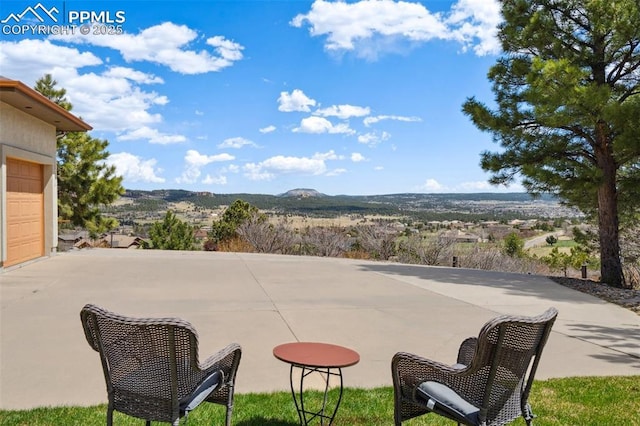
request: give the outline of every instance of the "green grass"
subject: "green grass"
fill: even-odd
[[[550,254],[553,248],[558,248],[560,252],[564,253],[569,254],[572,247],[579,246],[575,241],[571,239],[567,240],[563,239],[559,239],[558,242],[551,246],[547,244],[541,246],[533,247],[526,250],[531,255],[536,255],[537,257],[541,257],[546,256]]]
[[[553,379],[535,382],[530,399],[533,408],[538,417],[534,422],[536,426],[555,425],[605,426],[610,425],[640,425],[640,376],[625,377],[592,377]],[[286,392],[255,394],[236,394],[233,424],[237,426],[294,426],[299,423],[290,393]],[[393,425],[393,390],[389,387],[371,389],[346,388],[335,424],[352,426],[363,425]],[[61,407],[43,408],[21,411],[0,411],[0,426],[37,426],[52,425],[77,426],[105,425],[106,405],[88,407]],[[205,404],[196,409],[189,417],[188,425],[223,425],[224,407]],[[453,426],[455,423],[431,414],[405,422],[404,426],[431,425]],[[144,425],[142,421],[115,412],[113,425]],[[317,392],[304,393],[310,398],[318,398]],[[522,419],[517,419],[512,425],[526,425]]]

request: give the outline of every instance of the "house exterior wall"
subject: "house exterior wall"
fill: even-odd
[[[13,158],[43,165],[44,219],[44,254],[48,255],[56,251],[57,245],[57,192],[56,169],[56,127],[17,109],[5,103],[0,99],[0,269],[6,260],[7,256],[7,243],[6,239],[7,231],[6,215],[7,173],[7,158]]]

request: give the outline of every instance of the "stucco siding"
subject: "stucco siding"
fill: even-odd
[[[56,127],[51,125],[0,101],[0,246],[0,267],[7,258],[7,243],[6,239],[7,231],[6,199],[7,189],[7,158],[13,158],[43,165],[44,227],[44,252],[46,256],[56,251],[57,246],[57,192],[56,169]]]
[[[0,102],[0,143],[18,147],[24,150],[44,155],[48,157],[55,158],[56,152],[55,140],[56,132],[56,127],[25,113],[9,105]]]

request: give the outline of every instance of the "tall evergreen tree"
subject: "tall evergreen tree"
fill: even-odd
[[[519,175],[529,193],[551,192],[595,218],[598,223],[602,281],[613,286],[625,286],[620,250],[620,228],[640,207],[640,62],[640,4],[636,0],[502,0],[502,13],[504,21],[499,30],[503,53],[489,73],[495,95],[495,110],[472,98],[465,102],[463,110],[479,129],[490,132],[503,149],[498,152],[483,152],[481,166],[492,174],[491,183],[506,184]]]
[[[54,80],[51,74],[45,74],[42,78],[37,81],[34,89],[45,96],[50,100],[66,110],[69,111],[72,109],[72,105],[66,98],[66,89],[62,88],[57,89],[55,86],[57,85],[57,81]]]
[[[106,220],[101,216],[99,206],[111,204],[125,191],[121,184],[123,177],[116,175],[116,167],[106,165],[105,160],[109,157],[108,146],[108,141],[95,138],[84,132],[70,132],[58,135],[57,142],[58,211],[59,219],[74,226],[79,226],[89,229],[95,233],[103,232],[117,226],[117,221]],[[35,89],[50,100],[67,110],[71,110],[72,106],[66,97],[66,90],[57,88],[57,83],[49,73],[36,82]]]

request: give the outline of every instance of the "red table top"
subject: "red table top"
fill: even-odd
[[[284,344],[277,346],[272,350],[275,357],[285,362],[292,364],[311,367],[328,368],[339,368],[351,366],[359,362],[360,358],[359,354],[354,350],[341,346],[332,344],[315,342],[295,342]]]

